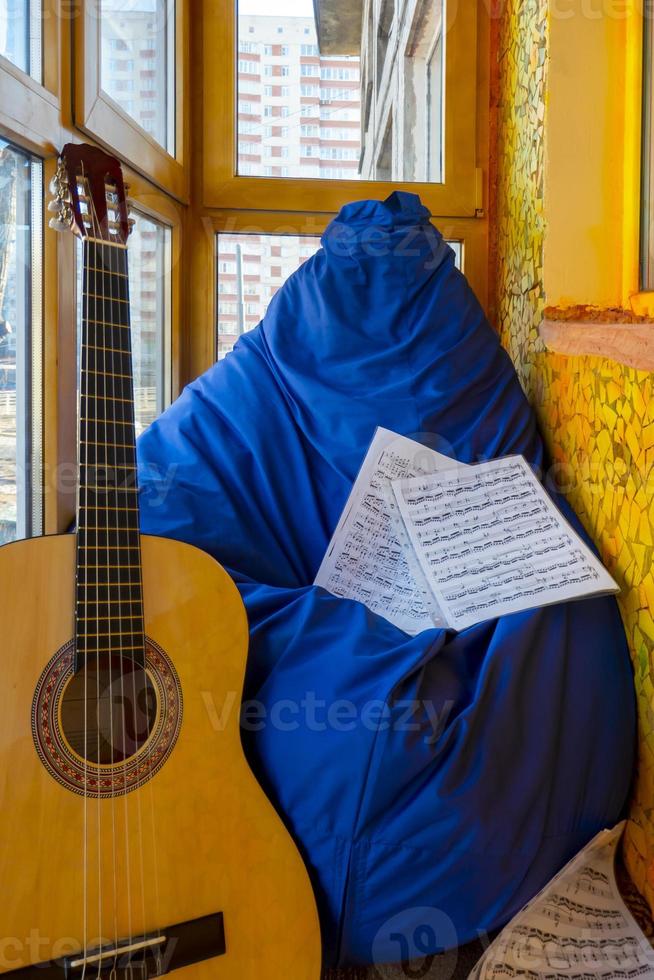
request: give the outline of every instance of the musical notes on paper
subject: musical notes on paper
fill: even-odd
[[[428,589],[432,592],[449,627],[457,631],[488,619],[534,607],[618,590],[616,583],[554,505],[522,457],[514,456],[472,466],[396,480],[392,485],[410,542],[423,570]]]
[[[415,441],[378,427],[314,582],[340,597],[358,600],[411,635],[444,623],[438,604],[427,587],[400,518],[391,484],[393,480],[461,465]]]
[[[632,916],[621,897],[614,870],[616,850],[622,834],[624,823],[611,830],[601,832],[505,927],[470,974],[469,980],[506,980],[511,977],[538,980],[654,980],[654,951]]]

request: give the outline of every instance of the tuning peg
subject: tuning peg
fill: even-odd
[[[54,216],[49,221],[49,227],[58,232],[62,232],[70,230],[70,221],[66,221],[58,216]]]
[[[47,210],[59,214],[64,208],[64,202],[59,198],[53,198],[48,204]]]

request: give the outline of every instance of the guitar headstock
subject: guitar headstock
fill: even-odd
[[[69,143],[65,145],[59,158],[56,172],[50,184],[50,189],[53,196],[47,208],[54,214],[49,223],[52,228],[59,231],[71,230],[82,239],[91,239],[125,245],[134,222],[129,216],[125,185],[120,162],[94,145]]]

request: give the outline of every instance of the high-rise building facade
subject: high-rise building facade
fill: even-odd
[[[359,175],[361,123],[359,58],[346,56],[324,57],[319,54],[314,19],[309,17],[262,15],[240,15],[239,20],[238,85],[238,173],[242,175],[303,178],[356,179]]]

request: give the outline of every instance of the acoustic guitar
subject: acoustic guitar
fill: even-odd
[[[95,147],[68,144],[63,151],[53,183],[53,227],[73,230],[83,241],[83,301],[79,409],[79,471],[76,533],[36,538],[0,547],[0,588],[3,610],[0,650],[0,975],[17,980],[141,980],[173,971],[194,980],[319,980],[320,935],[313,893],[298,851],[249,769],[242,752],[238,717],[248,638],[245,610],[232,580],[212,558],[187,544],[139,534],[128,284],[127,241],[130,225],[120,164]]]

